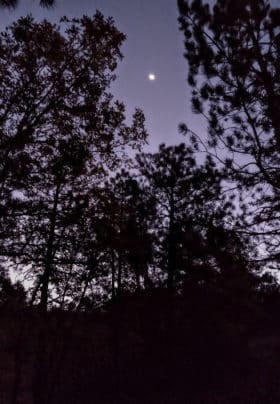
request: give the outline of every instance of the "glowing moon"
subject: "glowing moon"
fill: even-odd
[[[150,81],[155,81],[156,77],[154,73],[149,73],[148,78]]]

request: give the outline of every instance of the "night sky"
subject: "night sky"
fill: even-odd
[[[92,16],[98,8],[105,16],[112,16],[119,30],[128,36],[122,49],[124,57],[117,71],[118,78],[111,89],[117,98],[125,102],[129,118],[136,106],[142,108],[146,117],[146,126],[150,135],[149,140],[151,149],[155,150],[160,142],[174,144],[185,140],[178,132],[178,124],[183,121],[194,129],[201,129],[201,118],[192,114],[189,98],[189,89],[186,81],[187,73],[187,64],[183,57],[183,37],[178,28],[177,18],[178,14],[176,0],[56,0],[56,6],[51,10],[40,8],[38,4],[40,0],[20,0],[17,10],[1,10],[0,26],[1,30],[22,15],[31,14],[38,20],[45,18],[50,21],[57,22],[64,14],[68,17],[77,17],[85,14]],[[149,81],[147,75],[152,72],[156,75],[156,81]]]

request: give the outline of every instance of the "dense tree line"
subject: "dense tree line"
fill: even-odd
[[[214,285],[246,293],[259,289],[259,281],[255,274],[263,268],[257,261],[257,247],[251,235],[258,235],[266,245],[266,259],[277,265],[278,215],[278,127],[277,78],[279,53],[278,42],[279,12],[268,8],[268,3],[262,0],[241,2],[218,0],[213,10],[198,0],[190,2],[179,1],[181,27],[185,36],[186,55],[189,65],[189,84],[193,86],[193,109],[209,118],[209,138],[205,140],[190,130],[190,141],[174,146],[160,145],[156,153],[148,153],[142,150],[147,141],[144,114],[136,108],[131,125],[126,124],[125,106],[110,94],[110,85],[115,78],[114,72],[122,56],[120,48],[125,36],[117,30],[112,19],[105,19],[99,11],[92,18],[62,19],[60,27],[45,21],[38,23],[30,17],[21,18],[0,34],[0,131],[0,245],[2,290],[12,289],[7,270],[20,275],[27,292],[17,283],[14,291],[21,302],[25,293],[28,304],[39,305],[43,311],[50,307],[89,309],[108,299],[119,299],[124,293],[165,286],[171,294],[183,291],[185,287]],[[238,203],[236,196],[242,197],[252,191],[249,203]],[[206,158],[198,164],[196,152],[207,151]],[[224,151],[222,155],[217,154],[221,143]],[[228,191],[229,183],[234,192]],[[181,130],[188,132],[183,124]]]

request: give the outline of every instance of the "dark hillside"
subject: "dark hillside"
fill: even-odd
[[[61,312],[49,312],[44,319],[35,313],[7,314],[1,313],[0,352],[1,377],[0,381],[1,403],[65,403],[69,404],[88,403],[104,404],[115,403],[168,403],[279,403],[280,397],[279,379],[280,373],[279,363],[280,327],[265,309],[252,301],[230,298],[223,293],[209,288],[188,291],[185,296],[170,298],[163,290],[126,298],[117,304],[112,304],[92,314]]]

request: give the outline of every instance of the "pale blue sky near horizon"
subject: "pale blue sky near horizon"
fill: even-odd
[[[0,10],[0,29],[2,30],[21,16],[32,14],[36,20],[46,19],[52,22],[58,22],[61,17],[65,15],[70,18],[85,15],[92,16],[98,8],[106,16],[112,16],[119,30],[126,34],[127,38],[122,49],[124,56],[117,69],[117,79],[112,87],[112,93],[126,104],[128,117],[131,116],[135,107],[143,108],[146,118],[146,126],[149,133],[149,149],[156,150],[159,143],[175,144],[186,140],[178,131],[179,122],[184,122],[196,130],[204,130],[201,118],[192,113],[190,102],[190,90],[186,81],[187,73],[187,64],[183,56],[183,36],[179,29],[177,4],[177,0],[79,0],[56,0],[56,6],[50,9],[45,9],[38,6],[39,0],[19,0],[19,7],[14,10]],[[156,76],[156,81],[148,81],[148,75],[152,71]]]

